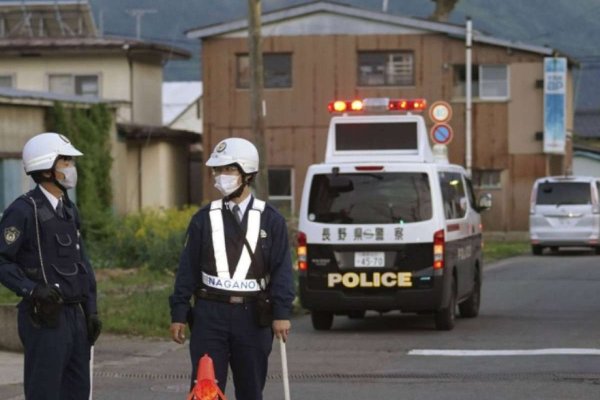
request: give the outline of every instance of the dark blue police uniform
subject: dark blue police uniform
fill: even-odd
[[[198,361],[206,353],[214,360],[215,374],[220,388],[225,392],[228,364],[231,366],[237,400],[260,400],[266,379],[269,355],[272,347],[273,334],[270,326],[262,327],[258,324],[256,296],[248,293],[222,290],[203,284],[202,274],[217,275],[210,216],[210,204],[197,212],[189,224],[186,244],[181,257],[173,294],[170,298],[172,322],[184,323],[193,321],[191,330],[190,347],[192,366],[192,380],[196,378]],[[267,289],[273,306],[273,320],[289,320],[294,296],[291,260],[285,219],[271,206],[267,204],[261,214],[260,221],[261,234],[246,279],[260,279],[269,276]],[[255,199],[251,199],[240,226],[226,207],[221,210],[222,215],[226,250],[230,272],[232,276],[244,245],[244,235],[248,222],[248,213]],[[195,293],[195,305],[191,308],[190,299]]]
[[[96,285],[94,273],[88,260],[83,251],[79,232],[80,222],[75,206],[67,201],[64,206],[65,215],[59,217],[44,193],[38,187],[13,202],[5,211],[0,222],[0,282],[23,298],[18,307],[18,322],[19,334],[25,350],[24,381],[26,399],[36,399],[61,400],[65,399],[82,400],[88,398],[90,389],[89,374],[90,347],[85,316],[96,314]],[[64,301],[59,313],[56,326],[49,325],[36,317],[31,294],[36,285],[45,283],[44,274],[49,285],[58,287]],[[39,228],[39,240],[37,236],[35,210],[32,200],[36,203]],[[44,266],[42,270],[38,248],[38,239]]]

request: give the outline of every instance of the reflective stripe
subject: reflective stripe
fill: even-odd
[[[247,280],[243,279],[239,280],[234,279],[217,277],[209,275],[202,271],[202,280],[205,285],[209,287],[222,290],[226,290],[238,292],[256,292],[260,291],[260,287],[258,281],[253,279]]]
[[[230,278],[229,268],[227,258],[224,235],[224,226],[222,216],[222,206],[223,208],[222,200],[216,200],[211,203],[210,217],[212,233],[213,248],[216,264],[217,273],[220,278],[226,279]]]
[[[226,249],[224,227],[222,215],[223,204],[222,200],[216,200],[211,203],[210,218],[211,223],[213,247],[218,275],[220,279],[228,280],[232,277],[229,272],[229,268]],[[246,239],[252,250],[254,252],[256,248],[260,229],[260,220],[261,214],[265,207],[265,202],[254,198],[252,209],[248,210],[248,221],[246,235]],[[244,282],[251,264],[251,258],[247,248],[244,245],[233,276],[233,280],[239,282]]]

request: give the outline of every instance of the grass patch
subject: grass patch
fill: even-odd
[[[172,292],[174,278],[173,274],[162,271],[154,271],[146,269],[122,270],[109,269],[97,271],[98,289],[98,307],[105,331],[120,334],[137,335],[151,337],[167,337],[170,320],[168,297]]]
[[[13,292],[2,285],[0,285],[0,304],[4,303],[5,304],[14,304],[19,302],[20,301],[20,297],[19,297]]]
[[[530,251],[530,245],[528,242],[512,241],[493,241],[487,240],[484,244],[483,255],[484,253],[484,261],[487,263],[497,261],[506,258],[526,254]]]

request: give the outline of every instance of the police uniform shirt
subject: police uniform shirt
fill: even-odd
[[[26,276],[23,268],[39,268],[39,259],[34,208],[29,197],[34,198],[38,204],[45,204],[55,210],[59,200],[39,185],[35,189],[16,199],[4,212],[0,221],[0,283],[22,297],[27,297],[39,282],[34,281]],[[96,296],[96,280],[88,258],[83,249],[79,240],[81,258],[87,269],[89,296],[84,305],[88,313],[97,313]],[[73,221],[77,230],[79,230],[80,224],[78,213],[74,205],[68,206],[64,204],[65,212]],[[41,231],[42,237],[45,232]]]
[[[56,210],[59,202],[63,200],[56,197],[48,191],[42,186],[40,184],[39,188],[46,197],[50,203],[53,209]]]
[[[286,320],[290,318],[294,295],[291,260],[286,222],[283,216],[270,204],[266,204],[265,209],[261,214],[260,225],[261,232],[255,252],[262,251],[262,257],[270,273],[270,284],[269,289],[273,307],[274,319]],[[214,256],[210,218],[210,203],[197,212],[192,218],[188,227],[186,243],[181,256],[174,287],[174,292],[170,297],[171,314],[172,322],[185,323],[187,314],[190,309],[190,300],[196,289],[202,286],[202,266],[214,262]],[[252,207],[253,198],[249,197],[246,207]]]
[[[233,201],[229,201],[228,204],[228,208],[234,212],[236,205],[239,209],[239,221],[243,221],[245,214],[245,212],[252,198],[252,196],[246,196],[248,197],[238,204]]]

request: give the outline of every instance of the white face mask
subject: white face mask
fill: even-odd
[[[60,169],[55,170],[64,174],[64,179],[58,181],[64,188],[69,189],[75,188],[77,181],[78,176],[77,174],[77,170],[75,166],[71,166]]]
[[[236,190],[241,186],[241,175],[228,175],[222,174],[214,177],[215,181],[214,187],[220,191],[223,196],[228,196]]]

